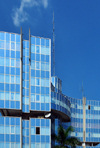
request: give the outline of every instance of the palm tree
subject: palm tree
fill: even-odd
[[[58,135],[54,135],[54,138],[58,144],[59,145],[54,146],[54,148],[70,148],[67,146],[70,146],[72,148],[76,148],[76,145],[80,145],[81,142],[75,137],[70,137],[70,133],[74,131],[72,127],[71,126],[69,127],[65,130],[61,124],[58,129]]]

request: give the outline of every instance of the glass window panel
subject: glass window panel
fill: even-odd
[[[45,127],[45,131],[46,135],[50,135],[50,128],[49,127]]]
[[[16,68],[16,75],[20,75],[20,68]]]
[[[4,126],[1,126],[0,124],[0,134],[4,134]]]
[[[35,45],[31,45],[31,52],[35,53]]]
[[[15,60],[13,59],[11,59],[11,66],[13,66],[14,68],[15,64]]]
[[[45,39],[41,39],[41,45],[45,46]]]
[[[49,64],[47,62],[46,64],[45,67],[46,65],[46,70],[49,71]]]
[[[40,85],[40,79],[36,78],[36,85]]]
[[[40,69],[40,63],[38,62],[36,62],[36,69]]]
[[[33,61],[31,61],[31,68],[34,69],[35,69],[35,62]]]
[[[40,53],[40,46],[36,46],[36,53]]]
[[[15,96],[16,101],[20,101],[20,93],[16,93]]]
[[[0,48],[4,48],[4,41],[0,41]]]
[[[0,57],[4,57],[4,50],[2,49],[0,49]]]
[[[31,85],[35,85],[35,78],[31,78]]]
[[[36,101],[40,101],[40,95],[36,95]]]
[[[36,131],[35,132],[35,127],[31,127],[31,135],[35,135]]]
[[[36,38],[36,44],[39,45],[40,45],[40,38]]]
[[[11,42],[11,49],[15,49],[15,43]]]
[[[47,57],[45,55],[41,55],[41,61],[45,61],[45,57]]]
[[[18,51],[16,51],[16,58],[20,58],[20,52]]]
[[[16,67],[20,67],[20,60],[18,59],[16,59]]]
[[[4,75],[0,75],[0,82],[4,83]]]
[[[43,95],[41,95],[41,103],[44,103],[45,101],[45,96]]]
[[[10,42],[7,42],[6,40],[6,49],[10,49]]]
[[[49,46],[49,39],[46,39],[46,46]]]
[[[29,104],[29,98],[27,97],[25,97],[25,104]]]
[[[14,93],[11,93],[11,100],[14,100]]]
[[[4,58],[0,58],[0,65],[3,66],[4,66]]]
[[[6,33],[6,40],[9,41],[10,41],[10,34],[8,33]]]
[[[11,126],[11,133],[14,134],[15,132],[15,127],[13,126]]]
[[[11,51],[11,58],[15,58],[15,51]]]
[[[16,92],[20,92],[20,85],[16,85]]]
[[[15,34],[11,34],[11,41],[14,41],[15,43]]]
[[[31,44],[35,44],[35,37],[31,37]]]
[[[10,51],[8,50],[6,50],[6,57],[9,57],[10,55]]]
[[[5,75],[5,82],[8,83],[10,82],[10,76],[9,75]]]
[[[20,134],[20,130],[19,126],[16,126],[15,132],[16,134]]]
[[[45,67],[45,63],[41,63],[41,70],[45,71],[46,70]]]
[[[35,95],[33,93],[31,96],[31,101],[34,102],[35,102]]]
[[[49,55],[46,55],[46,62],[49,62]]]
[[[7,91],[5,94],[5,100],[9,100],[10,96],[10,95]]]
[[[41,79],[41,86],[45,86],[45,79]]]
[[[50,49],[48,48],[45,49],[45,54],[48,55],[50,55]]]
[[[5,143],[5,147],[8,148],[10,148],[10,143],[6,142],[8,143]]]
[[[4,37],[5,33],[0,32],[0,40],[4,40]]]
[[[36,54],[36,61],[40,61],[40,55],[38,54]]]
[[[13,76],[11,76],[11,83],[15,83],[15,77]]]
[[[3,100],[4,98],[4,93],[2,92],[0,92],[0,100]]]
[[[50,83],[49,84],[49,80],[46,79],[45,82],[45,86],[48,87],[49,87]]]
[[[9,67],[10,65],[10,59],[6,58],[6,65],[4,65]]]
[[[41,135],[45,135],[45,127],[41,127],[40,131]]]
[[[20,43],[16,43],[16,51],[20,51]]]
[[[16,76],[16,84],[20,84],[20,76]]]
[[[7,126],[6,124],[5,129],[5,134],[10,134],[10,126]]]
[[[16,42],[20,42],[20,35],[17,35],[16,33]]]

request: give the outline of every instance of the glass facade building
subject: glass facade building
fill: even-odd
[[[74,132],[71,133],[71,136],[75,136],[79,138],[83,144],[83,109],[83,103],[82,99],[76,99],[65,96],[62,92],[62,83],[60,79],[55,76],[51,77],[51,40],[47,38],[37,37],[31,35],[29,30],[29,40],[24,40],[21,31],[21,34],[2,32],[0,32],[0,147],[9,148],[50,148],[57,144],[52,138],[52,134],[55,133],[57,134],[57,129],[61,123],[65,129],[70,125],[74,127]],[[85,111],[85,121],[86,123],[85,138],[86,148],[97,147],[100,142],[100,101],[92,101],[86,100]],[[80,148],[83,146],[78,146],[76,147]]]

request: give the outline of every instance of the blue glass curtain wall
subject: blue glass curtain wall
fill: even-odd
[[[51,109],[51,89],[50,85],[51,67],[51,46],[50,39],[39,38],[31,36],[31,63],[30,68],[31,70],[30,75],[31,80],[30,80],[31,100],[31,110],[46,111],[50,111]]]
[[[6,33],[4,32],[0,32],[0,108],[17,109],[21,109],[21,105],[20,86],[20,63],[21,65],[20,58],[20,51],[21,51],[20,47],[21,45],[20,40],[21,36],[17,34]]]

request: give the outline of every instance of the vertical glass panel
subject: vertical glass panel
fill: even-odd
[[[36,131],[35,132],[35,127],[31,127],[31,135],[35,135]]]
[[[49,39],[46,39],[46,46],[49,46]]]
[[[36,62],[36,69],[40,69],[40,63],[38,62]]]
[[[20,43],[16,43],[16,50],[19,51],[20,51]]]
[[[6,58],[6,66],[8,66],[9,68],[10,64],[10,59],[8,58]]]
[[[36,95],[36,101],[40,101],[40,95]]]
[[[14,100],[14,93],[11,93],[11,100]]]
[[[6,50],[9,49],[10,49],[10,42],[6,41]]]
[[[0,82],[4,83],[4,75],[0,75]]]
[[[15,34],[11,34],[11,41],[15,41]]]
[[[13,126],[11,126],[11,132],[12,134],[15,133],[15,127]]]
[[[10,76],[9,75],[5,75],[5,82],[8,83],[10,82]]]
[[[44,46],[45,46],[45,39],[41,39],[41,45]]]
[[[0,40],[4,40],[4,36],[5,34],[1,32],[0,35]]]
[[[31,96],[31,101],[34,102],[35,102],[35,95],[33,93]]]
[[[40,85],[40,79],[37,79],[36,77],[36,85]]]
[[[11,66],[15,66],[15,60],[13,59],[11,59]]]
[[[6,41],[10,41],[10,34],[8,33],[6,33]]]
[[[36,53],[40,53],[40,46],[36,46]]]
[[[5,94],[5,100],[9,100],[9,93],[7,91]]]
[[[4,41],[0,41],[0,48],[4,48]]]
[[[31,37],[31,44],[35,44],[35,37]]]
[[[31,45],[31,52],[35,53],[35,45]]]
[[[36,45],[40,45],[40,38],[36,38]]]
[[[11,42],[11,49],[15,49],[15,43],[13,42]]]
[[[20,42],[20,35],[16,35],[16,42]]]

